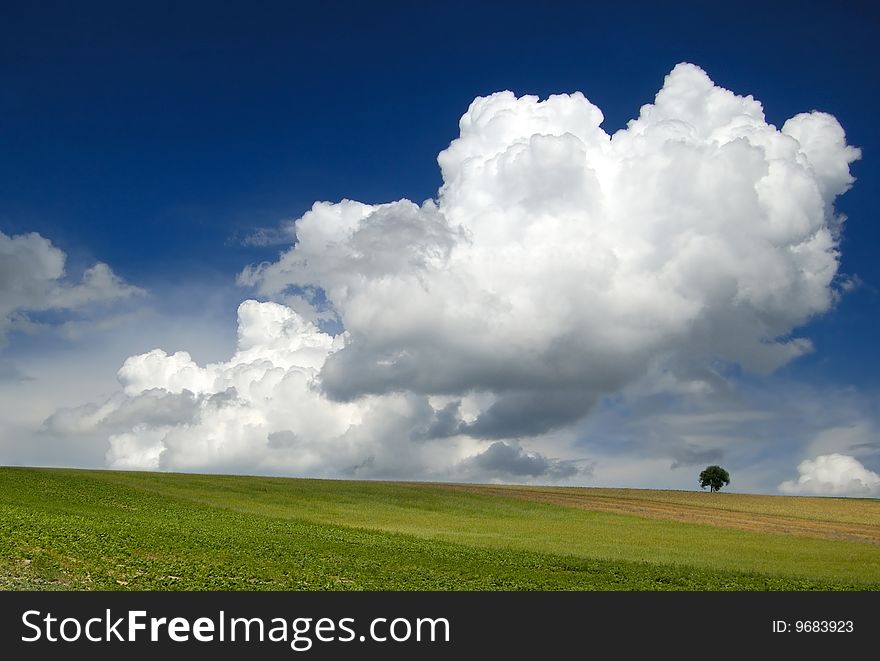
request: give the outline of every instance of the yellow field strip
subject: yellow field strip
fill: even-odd
[[[777,533],[880,544],[880,501],[867,501],[859,504],[859,511],[855,517],[848,511],[846,518],[857,518],[865,521],[839,520],[841,508],[835,500],[813,498],[797,499],[804,513],[803,517],[784,516],[772,513],[772,498],[770,506],[766,505],[768,497],[737,494],[713,494],[697,492],[667,492],[615,489],[568,488],[473,485],[444,485],[435,483],[431,486],[469,493],[508,497],[587,510],[626,514],[759,532]],[[856,503],[849,499],[845,504],[850,508]]]

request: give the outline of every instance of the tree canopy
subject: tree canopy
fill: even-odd
[[[711,492],[719,491],[724,486],[730,484],[730,480],[729,473],[721,467],[716,465],[710,465],[699,474],[699,481],[701,488],[705,489],[708,486]]]

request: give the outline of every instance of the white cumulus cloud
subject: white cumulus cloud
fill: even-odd
[[[127,359],[117,375],[123,390],[101,404],[60,410],[46,421],[45,427],[54,433],[87,434],[97,430],[109,433],[108,465],[115,468],[170,468],[188,470],[252,470],[262,472],[284,471],[310,475],[405,476],[415,473],[443,478],[451,455],[456,462],[473,450],[465,443],[438,442],[437,434],[450,435],[442,417],[426,397],[404,393],[363,399],[345,404],[327,399],[319,389],[319,375],[325,360],[344,345],[344,335],[328,335],[284,305],[248,300],[239,307],[238,349],[229,361],[199,366],[186,352],[168,353],[156,350]],[[560,471],[558,463],[542,458],[547,471]],[[567,468],[566,477],[578,471]]]
[[[193,398],[196,407],[174,423],[131,420],[131,426],[112,430],[110,465],[173,468],[247,468],[317,474],[426,476],[485,475],[537,480],[568,478],[586,465],[573,447],[566,456],[549,456],[540,446],[543,440],[585,417],[599,400],[663,368],[727,363],[766,373],[812,349],[809,340],[795,335],[797,327],[834,305],[842,219],[833,203],[853,182],[848,165],[859,157],[835,118],[820,111],[796,115],[779,128],[767,122],[760,102],[719,87],[697,66],[681,63],[667,76],[659,93],[626,127],[611,136],[602,129],[603,113],[579,92],[541,99],[504,92],[475,99],[459,122],[460,134],[438,158],[444,182],[435,200],[371,205],[349,200],[316,203],[294,226],[295,244],[275,261],[249,266],[239,280],[272,303],[245,302],[239,310],[239,348],[229,362],[199,366],[184,352],[154,351],[127,359],[119,373],[128,412],[145,408],[130,404],[156,389]],[[675,460],[686,463],[704,459],[696,450]]]
[[[795,481],[785,481],[778,486],[782,493],[794,495],[880,497],[880,475],[868,469],[852,456],[834,453],[805,460],[798,465],[799,478]]]
[[[144,293],[141,289],[126,284],[105,264],[100,262],[85,270],[80,282],[70,282],[65,277],[66,254],[38,233],[9,236],[0,231],[0,345],[4,344],[9,331],[16,328],[29,329],[37,325],[29,318],[28,313],[64,310],[77,310],[93,304],[115,301]]]

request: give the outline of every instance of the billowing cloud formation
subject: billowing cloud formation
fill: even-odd
[[[152,389],[193,394],[199,411],[175,424],[140,423],[111,437],[112,465],[186,468],[243,465],[310,473],[423,476],[457,475],[479,469],[488,477],[543,479],[564,477],[578,454],[550,458],[534,447],[587,415],[599,399],[639,381],[649,371],[724,362],[765,373],[810,350],[810,341],[791,335],[797,327],[834,304],[842,218],[834,213],[834,199],[853,183],[848,164],[859,157],[834,117],[818,112],[796,115],[779,128],[767,123],[760,102],[717,87],[699,67],[681,63],[669,74],[653,103],[613,136],[601,129],[602,112],[579,93],[539,98],[503,92],[476,99],[460,121],[460,135],[438,158],[444,180],[436,200],[369,205],[351,201],[317,203],[295,225],[296,244],[277,260],[244,269],[239,281],[280,304],[247,302],[239,310],[239,350],[228,363],[199,367],[184,353],[153,352],[128,359],[120,372],[125,397],[137,399]],[[332,336],[314,324],[328,321],[345,332]],[[691,455],[671,458],[680,466],[705,458]]]
[[[793,495],[880,497],[880,475],[867,469],[855,457],[834,453],[806,460],[798,465],[799,478],[795,481],[786,481],[779,485],[779,490],[783,493]]]
[[[480,477],[497,477],[506,481],[516,481],[528,477],[538,477],[556,479],[571,477],[583,472],[589,473],[590,466],[578,467],[579,462],[571,460],[557,460],[549,459],[539,453],[524,451],[520,446],[496,440],[483,452],[466,460],[462,466],[465,470],[472,469]]]
[[[319,389],[320,370],[329,356],[344,346],[344,335],[328,335],[284,305],[246,301],[239,307],[238,350],[228,362],[198,366],[185,351],[168,355],[159,349],[127,359],[117,375],[124,389],[102,404],[58,411],[46,421],[46,429],[57,434],[83,434],[99,430],[109,435],[108,465],[115,468],[171,468],[187,470],[249,470],[263,472],[288,471],[296,474],[405,477],[414,474],[448,478],[450,455],[456,461],[474,451],[462,441],[455,442],[445,438],[457,431],[444,425],[443,410],[458,412],[461,403],[436,411],[427,397],[403,393],[339,404],[325,397]],[[567,464],[535,455],[527,459],[536,462],[529,475],[567,476],[578,472]]]
[[[97,263],[84,272],[81,282],[75,284],[65,281],[65,269],[66,255],[48,240],[37,233],[9,236],[0,231],[0,346],[5,342],[7,333],[14,328],[28,329],[35,325],[27,313],[80,309],[92,304],[109,302],[144,293],[139,289],[126,284],[104,263]]]
[[[241,279],[267,297],[280,297],[291,287],[322,289],[351,338],[323,369],[323,387],[330,397],[343,400],[394,391],[453,394],[477,389],[501,396],[490,417],[504,427],[504,408],[518,416],[522,399],[566,397],[575,401],[549,415],[545,429],[582,416],[596,396],[614,390],[642,374],[650,361],[662,354],[731,361],[751,369],[768,371],[811,349],[807,339],[788,337],[793,328],[831,306],[838,259],[833,199],[852,183],[847,166],[859,153],[847,145],[836,119],[823,113],[797,115],[779,130],[766,123],[760,103],[715,86],[697,66],[678,65],[656,98],[627,128],[610,137],[600,127],[603,114],[580,94],[515,98],[509,91],[475,100],[460,122],[461,134],[439,157],[444,180],[437,203],[399,202],[376,206],[350,202],[317,204],[297,224],[298,243],[277,262],[247,269]]]

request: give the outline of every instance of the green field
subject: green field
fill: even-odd
[[[760,496],[702,492],[512,487],[340,481],[51,469],[0,468],[0,589],[359,590],[880,590],[880,501]]]

